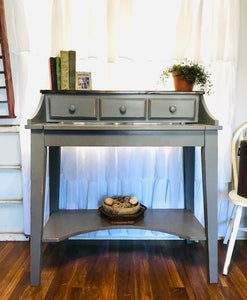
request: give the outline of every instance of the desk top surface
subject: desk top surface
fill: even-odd
[[[134,95],[181,95],[202,95],[205,93],[202,91],[193,91],[189,92],[177,91],[158,91],[132,90],[40,90],[41,94],[58,94],[62,95],[69,94],[74,95],[72,94],[83,95],[87,95],[96,94],[100,95],[104,94],[113,95],[123,95],[127,94]]]

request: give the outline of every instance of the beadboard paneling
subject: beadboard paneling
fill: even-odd
[[[0,188],[0,199],[2,200],[11,199],[15,200],[20,199],[22,199],[22,177],[21,170],[19,169],[0,169],[0,183],[1,181]]]
[[[6,90],[4,89],[0,89],[0,102],[3,101],[7,101],[7,99]]]
[[[19,133],[17,133],[11,132],[13,133],[5,132],[0,132],[0,165],[20,165],[21,163],[20,142]]]
[[[23,233],[24,231],[24,225],[23,208],[23,204],[21,203],[17,204],[5,203],[1,204],[0,202],[0,233]]]
[[[6,103],[1,103],[0,101],[0,115],[8,115],[8,104]]]

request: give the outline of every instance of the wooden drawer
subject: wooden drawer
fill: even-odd
[[[130,99],[122,98],[118,99],[110,98],[101,98],[100,101],[100,119],[134,119],[145,119],[146,109],[146,100],[145,98],[137,99]]]
[[[165,120],[166,119],[172,121],[170,122],[176,121],[181,122],[186,121],[197,122],[198,116],[198,102],[196,98],[184,99],[169,99],[165,98],[167,99],[150,99],[149,104],[149,119]]]
[[[74,96],[51,96],[46,98],[46,102],[47,108],[46,110],[47,114],[47,121],[49,122],[60,121],[58,122],[69,120],[90,120],[97,119],[96,112],[96,98],[89,98],[77,96]]]

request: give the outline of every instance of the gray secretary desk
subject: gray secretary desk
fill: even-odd
[[[184,180],[184,209],[147,209],[143,218],[132,225],[123,226],[129,228],[147,229],[169,233],[188,240],[207,240],[208,276],[210,283],[218,282],[218,262],[217,253],[218,225],[217,221],[218,215],[217,157],[218,153],[217,142],[218,132],[221,128],[209,112],[206,106],[202,92],[171,92],[137,91],[58,91],[43,90],[38,108],[33,118],[29,120],[26,128],[31,130],[31,285],[40,285],[41,267],[41,256],[42,242],[58,242],[78,234],[93,231],[121,227],[122,225],[112,225],[103,219],[97,209],[67,210],[59,210],[59,183],[61,147],[66,146],[157,146],[183,146]],[[195,150],[197,146],[201,147],[202,157],[203,193],[204,203],[205,227],[201,225],[194,215],[194,176]],[[43,226],[46,164],[49,163],[50,205],[50,214],[48,222]],[[47,155],[49,151],[49,160],[47,163]]]

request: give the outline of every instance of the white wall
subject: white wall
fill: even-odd
[[[247,89],[247,0],[240,0],[240,28],[239,51],[238,66],[236,87],[237,89],[236,101],[237,101],[236,109],[234,121],[234,128],[238,127],[242,123],[247,121],[247,93],[246,95]]]

